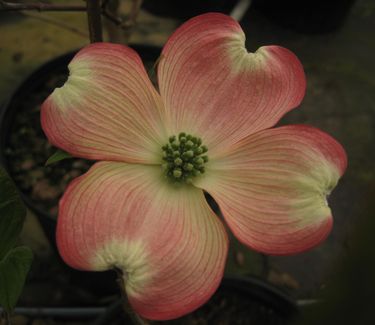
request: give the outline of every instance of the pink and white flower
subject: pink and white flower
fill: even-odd
[[[294,254],[310,249],[326,238],[332,228],[332,217],[326,198],[346,169],[346,155],[340,144],[327,134],[311,126],[295,125],[272,128],[284,114],[299,105],[305,93],[305,78],[302,66],[294,54],[279,46],[263,46],[254,53],[248,53],[244,45],[245,35],[236,21],[222,14],[205,14],[189,20],[172,35],[163,49],[158,69],[159,92],[153,87],[138,55],[128,47],[106,43],[91,44],[80,51],[69,64],[70,76],[64,86],[55,90],[44,103],[42,109],[42,126],[51,143],[75,156],[99,161],[88,172],[71,183],[60,202],[57,232],[58,249],[66,263],[80,270],[102,271],[116,267],[123,271],[126,290],[130,303],[138,314],[150,319],[171,319],[189,313],[207,301],[217,288],[222,278],[228,250],[228,239],[223,223],[208,206],[203,191],[210,193],[220,206],[225,222],[240,241],[252,249],[269,254]]]

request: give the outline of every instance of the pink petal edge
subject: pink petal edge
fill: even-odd
[[[61,200],[57,232],[58,248],[63,259],[72,267],[84,270],[101,271],[116,267],[124,270],[126,291],[130,302],[136,312],[147,319],[165,320],[179,317],[192,311],[207,301],[216,290],[222,278],[228,249],[228,240],[224,227],[208,206],[200,189],[189,187],[176,189],[164,181],[160,182],[160,171],[158,167],[111,162],[101,162],[95,164],[89,172],[73,181]]]
[[[321,243],[329,234],[333,222],[331,212],[325,197],[331,192],[346,169],[347,161],[345,152],[341,145],[329,135],[315,128],[301,125],[290,125],[262,131],[250,136],[239,143],[224,157],[212,162],[207,168],[207,176],[196,181],[195,185],[208,191],[218,203],[227,223],[236,237],[247,246],[263,253],[274,255],[296,254],[307,250]]]
[[[184,131],[203,138],[210,151],[210,157],[214,157],[243,138],[258,131],[273,126],[285,113],[299,105],[304,95],[306,86],[304,72],[301,64],[295,55],[285,48],[274,46],[262,47],[254,53],[248,53],[245,47],[245,35],[237,22],[228,16],[217,13],[209,13],[192,18],[174,32],[164,47],[158,69],[158,76],[161,95],[165,104],[168,128],[175,133]]]
[[[160,161],[160,146],[164,144],[166,138],[162,116],[162,105],[160,97],[150,82],[141,60],[137,53],[129,47],[116,44],[104,43],[95,43],[85,47],[77,53],[69,65],[70,75],[63,87],[57,88],[47,99],[42,106],[41,113],[41,122],[43,130],[52,144],[78,157],[96,160],[107,160],[143,163],[155,163]]]

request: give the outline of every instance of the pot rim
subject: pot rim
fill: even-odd
[[[278,312],[278,314],[286,320],[290,320],[299,315],[299,309],[294,299],[293,299],[282,290],[260,278],[252,275],[224,275],[221,283],[216,292],[220,291],[234,292],[238,292],[242,295],[248,296],[252,299],[260,302]],[[93,324],[94,325],[107,325],[116,318],[118,318],[119,313],[123,314],[123,303],[120,298],[106,308],[105,312],[99,316]],[[198,308],[198,309],[204,306],[204,305]]]

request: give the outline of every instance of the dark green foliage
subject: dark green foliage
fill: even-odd
[[[22,291],[26,277],[31,265],[33,257],[32,251],[27,247],[22,246],[11,249],[5,257],[0,262],[0,303],[6,311],[10,313],[15,306]]]
[[[14,245],[20,233],[26,214],[26,209],[22,201],[19,196],[16,188],[12,181],[2,167],[0,167],[0,261]]]
[[[7,313],[10,313],[14,307],[22,291],[23,286],[32,261],[33,256],[31,250],[27,247],[21,247],[13,248],[21,231],[26,214],[26,209],[22,201],[19,196],[16,188],[12,181],[4,169],[0,166],[0,305],[4,308]]]

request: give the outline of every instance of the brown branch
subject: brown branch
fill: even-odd
[[[125,20],[121,18],[117,14],[112,11],[108,9],[107,5],[110,0],[104,0],[102,7],[102,13],[104,17],[105,17],[114,24],[123,30],[123,35],[124,43],[128,43],[130,37],[134,27],[136,25],[136,21],[140,11],[143,0],[132,0],[132,3],[129,15]]]
[[[117,26],[121,26],[124,22],[119,16],[115,15],[106,7],[105,7],[102,12],[103,16],[105,17]]]
[[[110,2],[110,0],[103,0],[102,3],[101,7],[102,9],[103,12],[109,4]]]
[[[70,5],[52,4],[37,2],[39,3],[18,3],[8,2],[0,0],[0,11],[15,11],[26,10],[49,11],[84,11],[86,10],[86,6],[78,5]]]
[[[61,20],[54,19],[49,17],[43,16],[41,14],[28,12],[22,12],[22,15],[35,19],[39,20],[43,22],[51,24],[67,30],[71,32],[81,36],[87,39],[89,35],[85,32],[79,29],[68,24]]]
[[[102,3],[102,15],[105,17],[104,22],[106,28],[108,33],[109,41],[112,43],[116,43],[123,44],[124,42],[122,30],[118,28],[118,24],[112,22],[114,21],[112,20],[119,19],[120,0],[104,0]],[[111,19],[107,18],[111,16]]]
[[[129,40],[134,27],[136,25],[136,21],[140,11],[142,4],[143,0],[132,0],[132,4],[130,13],[128,19],[123,23],[122,28],[124,31],[124,37],[126,42],[130,41]]]
[[[101,12],[101,5],[100,0],[88,0],[86,1],[87,7],[88,25],[90,36],[90,42],[93,43],[98,42],[102,42],[103,38],[102,33]]]
[[[132,6],[129,17],[129,21],[134,25],[139,14],[143,1],[144,0],[133,0],[132,2]]]

